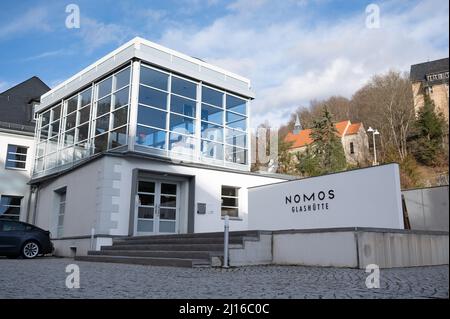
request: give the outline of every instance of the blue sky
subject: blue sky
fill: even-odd
[[[0,5],[0,92],[36,74],[49,85],[54,86],[135,36],[140,36],[250,78],[257,96],[253,104],[253,124],[257,125],[267,119],[274,125],[283,124],[297,106],[308,106],[310,101],[336,95],[350,96],[374,74],[386,72],[390,69],[408,71],[411,64],[448,56],[449,36],[449,9],[447,0],[406,1],[402,0],[378,1],[350,0],[285,0],[281,1],[259,0],[206,0],[122,1],[115,0],[91,1],[2,1]],[[71,3],[78,4],[81,14],[81,29],[66,29],[66,6]],[[367,5],[373,3],[379,5],[381,28],[369,30],[365,25]]]

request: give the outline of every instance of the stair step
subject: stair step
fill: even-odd
[[[221,244],[136,244],[132,245],[124,245],[102,246],[100,251],[109,250],[130,250],[130,246],[134,250],[160,251],[223,251],[225,245]],[[241,248],[244,246],[240,244],[230,244],[228,248]]]
[[[120,237],[114,240],[128,240],[130,241],[146,239],[158,239],[181,238],[216,238],[218,237],[223,238],[224,234],[223,232],[210,232],[206,233],[201,233],[179,234],[158,235],[140,236],[124,237]],[[229,233],[230,238],[237,236],[246,237],[259,237],[261,231],[233,231]]]
[[[164,266],[187,267],[210,267],[210,261],[202,259],[194,259],[172,258],[166,258],[144,257],[120,256],[111,256],[97,255],[93,256],[89,255],[90,256],[76,256],[74,260],[81,261],[95,262],[118,263],[132,264],[143,265]]]
[[[90,256],[95,256],[99,255],[108,256],[120,256],[143,257],[168,258],[177,258],[198,259],[202,259],[209,260],[213,256],[223,256],[223,252],[196,251],[157,251],[135,250],[103,250],[99,251],[89,251],[88,254]]]
[[[117,239],[113,241],[113,245],[125,245],[148,244],[202,244],[206,243],[211,244],[223,244],[224,239],[219,237],[211,237],[209,238],[151,238],[128,240],[123,240]],[[257,240],[257,237],[244,237],[238,236],[240,237],[232,237],[228,240],[230,244],[243,244],[244,239],[247,240]]]

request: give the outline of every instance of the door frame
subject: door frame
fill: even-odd
[[[130,180],[131,187],[130,187],[129,192],[128,229],[127,236],[135,236],[135,225],[136,221],[135,214],[135,197],[138,186],[138,181],[142,179],[153,179],[179,182],[181,187],[181,198],[179,212],[179,217],[178,233],[195,233],[195,227],[196,205],[195,201],[196,193],[196,175],[192,174],[169,173],[168,170],[160,171],[135,167],[131,169]]]
[[[136,187],[136,191],[134,195],[134,219],[133,236],[148,236],[168,234],[175,234],[179,233],[180,213],[181,186],[181,182],[172,180],[155,178],[151,177],[143,177],[137,179],[137,184],[141,181],[151,182],[155,183],[154,202],[153,209],[154,207],[153,224],[153,232],[138,232],[137,227],[139,219],[138,215],[139,211],[138,195],[138,184]],[[163,233],[159,232],[160,221],[160,214],[159,214],[161,198],[161,186],[163,183],[176,185],[176,189],[175,226],[175,232],[165,232]]]

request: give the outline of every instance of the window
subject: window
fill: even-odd
[[[99,152],[105,151],[112,148],[126,145],[128,132],[128,121],[131,67],[127,66],[104,79],[98,82],[93,82],[87,87],[73,94],[69,98],[38,115],[38,138],[33,173],[41,173],[56,167],[80,160]]]
[[[0,198],[0,218],[7,219],[15,220],[19,220],[20,216],[20,209],[21,201],[22,197],[16,196],[10,196],[2,195]]]
[[[352,142],[350,142],[350,154],[354,154],[355,153],[354,150],[354,143]]]
[[[20,146],[14,145],[9,144],[7,148],[6,168],[15,169],[25,169],[26,165],[27,150],[28,148],[24,146]]]
[[[65,208],[66,204],[66,188],[64,188],[64,189],[56,191],[56,193],[58,198],[57,217],[57,237],[61,237],[63,236],[64,224]]]
[[[222,216],[239,217],[238,198],[238,196],[239,188],[227,186],[222,186],[221,202],[221,214]]]
[[[8,232],[11,231],[24,231],[30,226],[27,226],[24,224],[18,222],[10,221],[0,221],[0,231]]]

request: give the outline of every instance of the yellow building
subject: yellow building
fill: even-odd
[[[412,83],[412,87],[414,99],[414,104],[416,112],[424,105],[424,94],[428,94],[435,104],[437,112],[441,112],[448,122],[449,116],[449,58],[442,59],[416,64],[411,66],[410,79]]]

